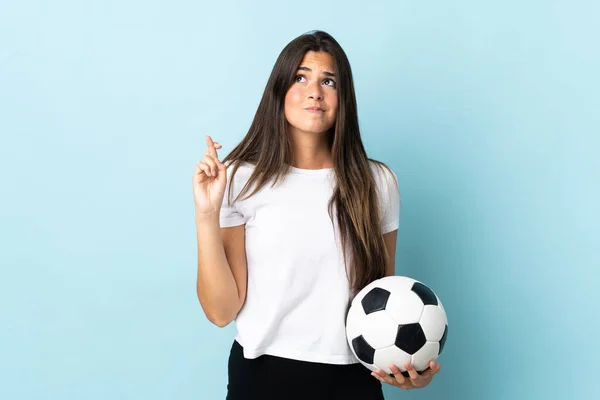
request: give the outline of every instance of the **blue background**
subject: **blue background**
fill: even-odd
[[[196,246],[191,180],[194,163],[202,157],[206,133],[222,143],[224,156],[246,133],[276,57],[289,40],[306,31],[320,28],[332,34],[347,51],[355,76],[361,127],[369,155],[389,164],[399,176],[403,201],[396,271],[430,284],[446,305],[450,327],[447,345],[440,359],[442,371],[428,388],[407,392],[386,386],[387,399],[598,399],[600,224],[599,2],[591,1],[407,1],[249,2],[245,1],[5,1],[0,7],[0,268],[0,399],[223,399],[225,394],[227,357],[235,325],[220,329],[207,322],[195,296]]]

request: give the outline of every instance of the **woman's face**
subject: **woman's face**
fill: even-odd
[[[338,101],[335,72],[335,60],[329,53],[309,51],[305,55],[300,65],[295,78],[285,97],[284,110],[285,116],[293,131],[303,133],[324,133],[334,126],[338,107]]]

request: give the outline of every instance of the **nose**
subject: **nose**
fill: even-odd
[[[322,100],[323,98],[322,88],[320,84],[317,82],[315,82],[310,85],[309,85],[307,94],[310,99],[315,100]]]

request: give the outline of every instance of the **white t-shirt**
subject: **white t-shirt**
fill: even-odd
[[[345,269],[335,214],[332,222],[328,213],[328,204],[334,189],[333,169],[308,170],[295,168],[273,188],[270,181],[258,192],[247,199],[238,200],[230,207],[228,203],[228,192],[232,169],[231,165],[227,168],[228,182],[220,215],[221,228],[245,224],[245,243],[248,271],[246,300],[235,320],[237,331],[236,340],[243,346],[245,358],[255,358],[264,354],[299,360],[335,364],[350,364],[358,362],[349,347],[345,333],[345,316],[353,296]],[[382,218],[382,233],[393,231],[399,227],[400,195],[391,173],[371,163],[380,189],[380,214]],[[236,172],[232,190],[232,201],[240,193],[255,167],[245,162]]]

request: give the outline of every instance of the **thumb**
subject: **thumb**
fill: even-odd
[[[225,172],[226,168],[225,164],[220,160],[217,158],[215,158],[215,163],[216,161],[217,167],[219,172]]]
[[[219,160],[216,160],[217,168],[218,171],[217,176],[217,180],[220,182],[226,182],[228,179],[227,174],[227,170],[226,165]]]

